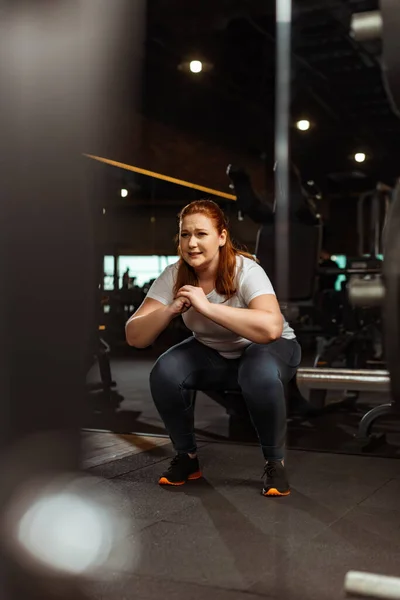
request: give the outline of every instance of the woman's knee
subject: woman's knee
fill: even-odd
[[[250,352],[244,358],[239,368],[238,377],[238,382],[243,392],[255,392],[259,390],[270,390],[274,388],[280,389],[282,385],[281,375],[279,367],[275,358],[271,353],[260,348],[249,348]]]
[[[158,358],[153,367],[150,373],[150,384],[151,388],[158,387],[170,386],[171,384],[176,386],[179,388],[181,382],[182,376],[179,369],[179,362],[173,357],[169,351],[167,351]]]
[[[275,364],[265,364],[252,368],[244,368],[239,370],[238,379],[239,386],[244,393],[248,392],[249,394],[256,393],[260,390],[265,391],[275,389],[281,389],[283,385],[280,376],[279,370]]]
[[[295,376],[297,368],[301,358],[301,353],[300,346],[295,342],[284,340],[280,343],[273,343],[269,345],[261,345],[253,344],[247,348],[243,356],[239,370],[239,377],[243,384],[253,385],[267,387],[285,385]]]

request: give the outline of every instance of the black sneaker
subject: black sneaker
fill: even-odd
[[[290,487],[286,475],[285,468],[280,461],[270,461],[265,465],[264,474],[265,478],[264,481],[264,485],[262,493],[265,496],[286,496],[290,495]]]
[[[182,485],[187,482],[185,481],[198,479],[202,477],[202,474],[200,470],[198,458],[190,458],[188,454],[177,454],[172,460],[169,468],[161,476],[158,483],[161,485],[170,485],[177,486]]]

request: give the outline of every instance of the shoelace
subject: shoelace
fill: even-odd
[[[179,461],[179,457],[177,454],[171,461],[170,465],[168,469],[168,470],[172,470],[170,469],[175,466]]]
[[[170,465],[168,469],[169,470],[170,470],[179,463],[182,457],[180,455],[176,455],[171,461]]]
[[[267,463],[264,468],[263,474],[261,478],[263,478],[266,476],[270,478],[274,476],[276,472],[276,465]]]

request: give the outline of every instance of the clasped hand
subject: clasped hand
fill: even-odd
[[[177,296],[177,298],[184,298],[189,301],[191,306],[197,311],[202,314],[205,314],[210,304],[202,288],[190,285],[186,285],[179,289]]]

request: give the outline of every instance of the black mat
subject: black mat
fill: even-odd
[[[398,460],[289,451],[287,461],[292,488],[292,496],[278,499],[264,498],[260,493],[263,461],[259,449],[231,444],[207,443],[198,450],[205,478],[175,489],[156,485],[159,473],[164,470],[172,453],[170,446],[119,460],[90,470],[94,474],[110,477],[123,495],[121,508],[135,521],[136,533],[127,535],[128,543],[137,546],[138,561],[125,578],[115,572],[113,581],[97,586],[96,598],[143,598],[151,600],[167,595],[178,600],[187,598],[248,599],[259,597],[293,600],[342,599],[345,573],[352,568],[397,576],[400,556],[398,497],[400,493],[400,477]]]
[[[134,357],[114,359],[112,365],[113,376],[119,386],[110,396],[99,393],[90,393],[85,410],[84,427],[91,429],[103,429],[118,432],[133,432],[150,435],[165,435],[165,431],[151,398],[148,381],[154,359],[138,352]],[[325,452],[356,454],[364,453],[363,449],[354,441],[360,419],[371,407],[388,401],[388,397],[381,394],[362,394],[354,407],[338,410],[335,402],[340,398],[330,393],[331,409],[324,415],[310,419],[290,419],[288,423],[288,435],[287,444],[289,448]],[[246,422],[229,419],[225,409],[203,393],[199,393],[196,406],[196,432],[199,440],[226,442],[257,443],[254,431]],[[378,421],[374,431],[387,434],[387,443],[368,450],[371,455],[386,457],[400,457],[400,421],[388,418]],[[98,376],[94,371],[92,377]]]

